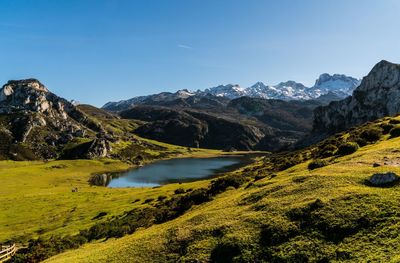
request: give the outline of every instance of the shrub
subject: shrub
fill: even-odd
[[[365,146],[369,143],[364,139],[359,137],[355,139],[354,138],[354,142],[355,142],[361,147]]]
[[[162,201],[166,199],[167,197],[168,196],[161,195],[159,196],[158,196],[157,200],[160,201]]]
[[[295,155],[294,156],[284,157],[278,158],[271,160],[272,162],[275,166],[278,171],[282,171],[287,169],[300,163],[301,163],[301,160],[299,156]]]
[[[398,126],[394,127],[394,128],[390,130],[390,136],[394,138],[395,137],[396,137],[400,136],[400,126]]]
[[[229,175],[227,176],[221,177],[217,179],[211,183],[210,192],[213,195],[224,191],[229,187],[231,186],[237,189],[238,188],[247,180],[241,176]]]
[[[382,123],[380,127],[382,128],[383,132],[383,134],[388,134],[395,126],[395,125],[387,123]]]
[[[92,220],[94,220],[98,219],[107,215],[107,212],[100,212],[99,214],[92,218]]]
[[[181,194],[185,193],[185,190],[183,188],[179,188],[175,190],[174,193],[177,194]]]
[[[229,262],[233,262],[233,259],[238,256],[241,255],[241,250],[239,245],[238,242],[228,241],[226,242],[220,243],[211,251],[211,255],[210,256],[211,262],[222,263]]]
[[[324,146],[320,152],[319,155],[324,158],[329,157],[334,155],[338,149],[335,145],[331,144],[328,144]]]
[[[266,175],[258,175],[260,174],[256,175],[254,178],[254,181],[256,181],[266,178]]]
[[[389,122],[389,124],[400,124],[400,120],[396,119],[391,119]]]
[[[361,132],[360,137],[366,141],[369,142],[375,142],[379,140],[382,136],[382,132],[380,129],[376,128],[370,128]]]
[[[308,165],[308,169],[311,170],[312,170],[323,167],[329,164],[328,163],[328,162],[324,160],[318,159],[311,161]]]
[[[337,153],[340,156],[342,156],[351,154],[355,152],[359,149],[359,145],[357,143],[353,142],[346,142],[348,143],[344,143],[339,146]]]
[[[144,204],[149,203],[155,200],[153,199],[155,198],[149,198],[147,199],[143,202]]]

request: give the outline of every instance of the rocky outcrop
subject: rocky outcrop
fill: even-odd
[[[62,155],[61,158],[64,159],[92,159],[103,158],[108,156],[112,149],[107,139],[103,138],[96,138],[96,139],[83,143],[79,144],[74,147],[70,147],[69,149],[64,150]]]
[[[103,128],[96,122],[70,102],[50,92],[42,83],[35,79],[26,79],[24,80],[12,80],[7,82],[0,90],[0,128],[11,135],[11,139],[2,148],[0,155],[0,159],[6,159],[10,158],[18,160],[27,159],[48,159],[56,158],[64,146],[78,137],[88,137],[90,133],[93,138],[97,134],[104,134]],[[86,158],[101,157],[105,155],[104,152],[105,145],[101,142],[97,142],[90,151],[92,154]],[[14,153],[10,153],[11,149],[15,149]]]
[[[327,106],[315,108],[314,115],[313,129],[314,133],[323,133],[330,134],[344,130],[354,126],[386,116],[392,116],[400,113],[400,65],[388,62],[383,60],[374,66],[370,73],[363,79],[359,87],[354,91],[352,96],[340,101],[332,102]]]
[[[107,186],[111,180],[112,178],[112,176],[108,174],[95,174],[90,177],[89,182],[90,185],[101,186]]]
[[[85,157],[88,159],[94,159],[106,157],[109,152],[111,151],[111,147],[107,140],[103,138],[99,138],[94,140],[93,141],[89,147],[84,157]]]
[[[35,79],[28,79],[24,80],[12,80],[7,82],[0,90],[0,114],[17,114],[28,115],[32,113],[39,114],[41,118],[37,123],[43,126],[47,124],[45,118],[51,121],[53,126],[63,129],[78,129],[84,126],[97,132],[102,132],[102,127],[92,121],[81,111],[74,105],[68,101],[52,93],[41,83]]]
[[[377,173],[372,175],[368,180],[369,183],[374,186],[386,186],[391,185],[398,181],[399,180],[399,176],[396,174],[392,172],[387,172],[389,173]]]

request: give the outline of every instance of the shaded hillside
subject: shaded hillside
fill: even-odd
[[[249,150],[255,148],[260,139],[265,135],[266,132],[256,127],[234,122],[224,118],[220,118],[204,113],[186,110],[180,110],[162,107],[152,106],[138,106],[126,111],[121,112],[121,117],[126,118],[143,120],[149,122],[134,130],[138,135],[149,138],[174,144],[194,147],[224,149],[234,148],[240,150]]]
[[[137,134],[144,137],[180,145],[192,147],[203,147],[217,149],[229,149],[248,150],[253,149],[274,151],[291,144],[303,137],[311,128],[313,109],[323,103],[316,101],[293,101],[287,102],[279,100],[270,100],[242,97],[231,101],[213,96],[204,97],[192,96],[187,98],[161,102],[147,101],[144,105],[136,106],[119,114],[123,118],[140,120],[148,122],[135,130]]]
[[[228,105],[228,107],[235,109],[238,113],[256,118],[261,122],[271,127],[282,130],[289,131],[307,132],[311,129],[311,125],[314,108],[321,105],[322,103],[315,101],[290,101],[257,99],[246,97],[242,97],[231,101]]]

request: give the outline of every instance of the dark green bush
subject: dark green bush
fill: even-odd
[[[219,243],[211,252],[211,257],[210,255],[211,262],[216,263],[228,263],[233,262],[233,259],[238,256],[241,255],[241,250],[239,244],[236,242],[231,241],[227,242]]]
[[[382,125],[381,123],[381,127],[383,131],[382,133],[384,134],[388,134],[395,126],[395,125],[387,123],[383,123]]]
[[[348,155],[353,153],[357,151],[359,149],[359,145],[355,142],[347,142],[342,144],[341,144],[338,149],[337,154],[340,156]]]
[[[308,169],[311,170],[312,170],[323,167],[329,164],[328,163],[328,162],[324,160],[318,159],[311,161],[308,165]]]
[[[147,199],[143,202],[144,204],[149,203],[155,200],[153,199],[155,198],[149,198]]]
[[[107,212],[100,212],[99,214],[94,217],[93,216],[93,220],[94,220],[98,219],[107,215]]]
[[[162,196],[158,196],[157,200],[160,201],[162,201],[166,199],[168,197],[166,196],[160,195]]]
[[[297,155],[293,155],[293,156],[286,157],[282,157],[278,158],[272,160],[272,162],[278,171],[282,171],[287,169],[300,163],[301,163],[302,160]]]
[[[379,140],[382,136],[382,132],[380,129],[376,128],[370,128],[361,132],[360,137],[361,138],[368,142],[375,142]]]
[[[329,157],[334,155],[338,149],[334,144],[328,144],[324,146],[320,151],[319,155],[323,158]]]
[[[244,177],[235,175],[229,175],[222,177],[218,178],[211,183],[210,192],[213,195],[225,191],[227,188],[231,186],[237,189],[239,187],[246,181]]]
[[[254,181],[256,181],[266,178],[266,175],[262,175],[264,174],[260,175],[256,175],[254,178]]]
[[[392,119],[388,122],[391,124],[400,124],[400,120],[394,119]]]
[[[354,141],[356,143],[361,147],[366,146],[368,143],[365,139],[358,137],[359,138],[355,138]]]
[[[174,193],[177,194],[181,194],[185,193],[185,190],[183,188],[179,188],[175,190]]]
[[[398,126],[394,127],[394,128],[390,130],[390,136],[394,138],[395,137],[396,137],[400,136],[400,126]]]

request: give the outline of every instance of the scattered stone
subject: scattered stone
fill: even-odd
[[[378,163],[373,163],[373,167],[377,167],[382,166]]]
[[[387,172],[389,173],[378,173],[374,174],[368,179],[369,183],[373,185],[374,186],[385,186],[394,184],[399,179],[398,175],[392,172]]]

